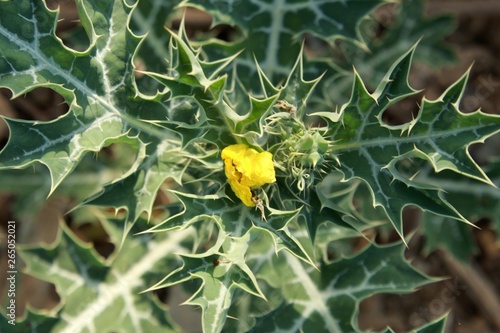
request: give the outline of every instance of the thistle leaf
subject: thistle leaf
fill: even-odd
[[[169,332],[177,331],[165,314],[165,307],[152,295],[139,294],[144,283],[150,283],[164,274],[172,264],[171,258],[166,266],[165,253],[182,252],[181,238],[174,239],[166,238],[152,240],[149,235],[129,236],[124,243],[120,253],[115,253],[107,263],[88,245],[81,242],[65,225],[61,223],[61,230],[55,243],[51,246],[25,247],[19,252],[27,265],[26,272],[34,276],[54,284],[61,298],[61,306],[53,312],[42,316],[29,312],[24,320],[19,323],[21,327],[29,324],[34,332],[45,332],[43,328],[50,324],[51,332],[82,332],[91,331],[96,328],[107,331],[146,332],[161,327],[162,331]],[[105,225],[115,244],[120,242],[122,221],[106,221]],[[119,314],[121,321],[112,321],[108,319]],[[54,272],[50,276],[45,273],[49,271]],[[189,232],[185,231],[183,236],[188,236]],[[34,326],[34,322],[39,322],[38,326]]]
[[[183,266],[171,273],[148,290],[149,291],[178,284],[194,278],[202,279],[202,284],[200,288],[185,304],[201,306],[202,312],[202,322],[203,332],[220,332],[226,320],[228,309],[232,302],[232,298],[236,289],[241,289],[251,294],[266,299],[258,285],[256,278],[245,262],[245,257],[250,239],[250,232],[241,237],[236,238],[220,232],[218,239],[213,247],[201,254],[183,255]]]
[[[374,245],[370,246],[362,252],[351,258],[342,259],[329,265],[323,266],[319,272],[310,267],[304,267],[302,263],[289,255],[282,256],[273,259],[271,263],[262,268],[261,275],[269,277],[273,275],[265,274],[266,270],[280,270],[280,276],[290,277],[285,280],[277,277],[267,281],[274,287],[280,288],[284,297],[284,301],[279,307],[258,319],[251,332],[289,332],[308,331],[335,332],[358,332],[357,323],[357,314],[359,305],[362,300],[376,293],[389,292],[407,293],[422,285],[434,281],[420,273],[410,266],[403,257],[404,246],[400,243],[389,246],[381,247]]]
[[[341,120],[336,123],[329,120],[331,137],[335,143],[331,153],[338,159],[346,180],[358,178],[367,183],[374,199],[374,205],[382,207],[398,233],[403,237],[401,214],[405,206],[414,205],[436,214],[466,221],[444,197],[444,193],[435,187],[413,181],[414,174],[406,174],[400,169],[400,164],[412,159],[423,159],[429,162],[436,172],[448,170],[491,184],[490,180],[471,158],[467,150],[470,144],[479,142],[500,131],[500,117],[477,112],[470,114],[463,114],[457,108],[468,77],[467,73],[452,86],[436,101],[428,101],[424,99],[418,115],[412,122],[392,127],[382,120],[382,113],[391,105],[416,92],[407,84],[413,49],[396,62],[373,94],[368,93],[360,78],[356,77],[350,101],[344,105],[341,111]]]
[[[416,176],[415,180],[434,184],[446,192],[445,196],[448,201],[456,207],[462,215],[467,217],[473,224],[484,218],[489,219],[496,230],[500,230],[500,191],[497,187],[500,185],[499,160],[486,167],[486,173],[496,187],[494,187],[486,183],[471,179],[449,171],[442,172],[438,178],[423,166],[422,171]],[[442,248],[446,250],[453,256],[464,263],[469,263],[472,256],[477,250],[477,246],[469,227],[452,220],[431,214],[424,214],[422,233],[425,237],[425,251],[429,253],[438,248]],[[444,232],[451,237],[443,237]]]
[[[209,45],[217,53],[228,54],[233,54],[237,51],[245,50],[243,56],[237,65],[241,73],[240,78],[246,77],[245,83],[250,83],[257,73],[254,63],[253,58],[259,63],[267,77],[274,82],[287,77],[298,53],[300,52],[303,34],[308,32],[331,43],[338,39],[350,39],[362,44],[361,35],[359,31],[359,21],[371,10],[384,2],[383,0],[367,1],[348,0],[344,1],[287,1],[265,0],[257,2],[238,2],[237,7],[233,1],[212,1],[184,0],[180,6],[192,6],[206,11],[212,15],[214,19],[213,24],[223,24],[237,25],[243,32],[244,37],[240,40],[230,44],[214,42],[210,44],[205,43],[204,50],[210,52]]]
[[[176,229],[184,229],[193,224],[201,221],[205,223],[213,221],[218,225],[221,231],[233,237],[242,237],[250,231],[259,233],[263,232],[271,237],[273,242],[276,254],[282,250],[288,251],[298,258],[315,266],[309,255],[301,244],[292,234],[287,225],[296,218],[298,211],[282,211],[271,209],[266,221],[262,220],[261,214],[254,209],[243,205],[240,202],[236,205],[230,202],[226,196],[219,193],[214,195],[206,196],[198,196],[180,192],[172,191],[179,198],[182,203],[183,208],[180,213],[165,220],[146,231],[156,233]]]
[[[77,52],[67,48],[55,34],[57,12],[49,11],[43,2],[26,1],[2,3],[0,34],[2,49],[11,50],[16,52],[5,52],[0,60],[0,85],[9,88],[17,96],[39,86],[49,87],[63,95],[70,108],[67,114],[51,122],[40,122],[6,119],[10,132],[10,139],[0,155],[0,168],[23,168],[37,161],[46,165],[51,175],[51,193],[73,170],[87,152],[96,152],[113,143],[123,142],[135,147],[139,151],[136,162],[124,176],[105,188],[102,193],[87,202],[98,205],[109,205],[117,209],[124,208],[129,212],[127,231],[144,210],[149,214],[159,186],[169,177],[179,181],[186,163],[183,157],[178,157],[180,136],[154,123],[151,118],[164,121],[164,107],[158,103],[138,97],[133,84],[134,69],[132,61],[141,39],[132,34],[127,25],[132,8],[122,1],[78,2],[79,15],[91,41],[90,46],[85,52]],[[23,26],[23,35],[16,34],[17,26]],[[115,201],[108,198],[122,198]],[[123,193],[130,195],[124,199]]]
[[[388,6],[384,7],[372,18],[364,20],[359,26],[367,45],[366,48],[362,48],[348,40],[338,40],[338,48],[341,52],[341,58],[329,59],[328,63],[338,71],[324,85],[328,94],[324,96],[333,104],[340,105],[346,102],[352,82],[351,72],[353,67],[357,70],[367,87],[376,87],[391,65],[414,44],[418,43],[419,47],[415,51],[414,60],[419,63],[423,63],[433,67],[453,63],[456,59],[455,52],[452,47],[444,42],[444,38],[452,32],[456,25],[454,17],[448,14],[430,15],[425,13],[424,2],[420,0],[408,0],[398,2],[392,7]],[[380,36],[377,32],[381,25],[384,31]],[[387,21],[392,19],[396,21],[388,25]]]

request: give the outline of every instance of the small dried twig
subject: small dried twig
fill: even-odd
[[[464,265],[442,250],[440,253],[450,271],[460,279],[468,286],[468,290],[473,300],[481,310],[485,314],[489,321],[496,329],[500,330],[500,301],[498,297],[498,293],[485,276],[482,275],[480,271],[473,268],[473,267]]]

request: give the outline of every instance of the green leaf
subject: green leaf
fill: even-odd
[[[212,40],[210,44],[204,43],[204,51],[220,54],[231,54],[244,49],[244,53],[238,62],[238,69],[241,73],[240,78],[249,86],[257,73],[254,63],[254,57],[260,65],[267,77],[274,82],[287,77],[300,49],[303,36],[306,32],[323,39],[330,44],[339,39],[347,39],[356,40],[360,44],[364,43],[360,39],[359,22],[367,13],[384,2],[380,0],[368,1],[350,0],[342,1],[306,1],[264,0],[256,2],[238,2],[237,6],[231,1],[212,1],[184,0],[180,6],[192,6],[206,11],[214,17],[213,25],[222,24],[236,25],[243,31],[243,38],[228,44]]]
[[[500,231],[500,192],[498,188],[500,184],[499,161],[494,161],[484,169],[496,187],[450,172],[442,172],[438,178],[423,167],[421,172],[417,175],[416,180],[433,184],[446,191],[446,199],[456,207],[460,213],[474,223],[483,218],[491,220],[493,227]],[[422,217],[424,222],[422,232],[425,237],[425,251],[430,252],[438,248],[442,248],[446,250],[457,259],[465,263],[469,262],[472,255],[478,250],[470,228],[454,221],[430,214],[426,214]],[[443,238],[443,233],[449,236]]]
[[[296,218],[298,211],[282,211],[274,209],[268,207],[270,214],[267,218],[267,221],[262,220],[260,212],[252,208],[244,206],[240,201],[235,205],[226,196],[221,193],[205,196],[198,196],[180,192],[172,191],[179,198],[182,203],[183,209],[179,214],[170,217],[146,231],[158,233],[175,229],[184,229],[196,222],[206,223],[215,222],[219,227],[221,231],[234,237],[242,237],[250,231],[261,233],[271,236],[276,253],[282,250],[288,251],[298,258],[313,265],[314,265],[309,255],[300,242],[294,237],[287,225]]]
[[[245,257],[250,239],[250,233],[246,233],[244,236],[236,238],[220,232],[219,237],[212,248],[201,254],[183,255],[183,266],[171,273],[155,285],[148,289],[148,291],[171,286],[195,278],[203,280],[200,288],[185,304],[201,306],[202,312],[202,326],[204,332],[220,332],[225,321],[228,309],[232,302],[232,297],[237,287],[251,294],[266,299],[258,285],[255,277],[245,262]]]
[[[44,313],[40,313],[29,306],[27,306],[26,310],[22,318],[17,318],[14,322],[10,317],[6,317],[2,311],[0,326],[0,330],[3,332],[21,333],[30,332],[53,332],[53,329],[57,324],[59,320],[55,317],[52,317]]]
[[[354,66],[368,87],[376,87],[388,68],[415,43],[419,45],[415,52],[415,61],[436,67],[451,63],[457,59],[453,48],[444,42],[444,38],[455,29],[455,20],[451,15],[443,14],[432,16],[427,15],[424,10],[424,0],[405,0],[391,6],[382,7],[374,17],[367,18],[360,23],[360,30],[363,34],[367,44],[366,48],[362,48],[348,40],[340,40],[337,44],[342,57],[330,59],[329,64],[338,71],[324,85],[324,91],[329,92],[325,97],[335,105],[340,105],[347,101],[349,89],[352,85],[352,78],[350,74]],[[388,25],[387,21],[392,19],[396,20]],[[381,35],[377,32],[383,28]]]
[[[192,124],[180,124],[175,121],[163,122],[158,123],[173,127],[184,138],[197,139],[199,141],[214,143],[221,148],[232,142],[242,142],[241,138],[235,133],[236,124],[250,115],[242,116],[236,113],[224,95],[227,82],[227,76],[218,76],[219,72],[232,61],[237,54],[230,57],[213,62],[204,61],[199,58],[199,52],[192,47],[188,41],[182,27],[178,34],[172,33],[171,53],[174,58],[171,62],[176,64],[167,74],[146,73],[166,87],[171,97],[191,102],[199,107],[198,111],[194,116],[196,120]],[[191,130],[190,136],[184,129]],[[177,127],[181,127],[180,131]]]
[[[273,260],[263,267],[260,273],[268,279],[268,283],[282,291],[285,300],[279,307],[258,319],[257,323],[251,332],[296,332],[300,331],[309,332],[357,332],[357,315],[360,302],[376,293],[389,292],[404,293],[413,291],[417,287],[433,281],[410,266],[403,257],[404,244],[395,244],[383,247],[371,245],[362,252],[350,258],[342,259],[331,264],[322,266],[319,272],[310,267],[306,267],[299,261],[290,255],[281,255]],[[280,271],[279,275],[266,274],[266,270]],[[281,276],[288,276],[282,280]]]
[[[463,114],[457,108],[464,89],[468,74],[466,74],[434,101],[423,100],[418,116],[412,121],[402,125],[392,126],[385,123],[382,119],[383,112],[390,106],[416,92],[407,84],[413,49],[396,62],[373,94],[368,93],[360,78],[356,76],[350,101],[342,107],[340,121],[336,123],[330,121],[331,138],[335,142],[331,152],[340,162],[339,170],[343,172],[346,180],[359,178],[368,184],[376,206],[382,207],[398,233],[403,237],[401,212],[405,206],[414,205],[442,216],[465,220],[446,200],[442,191],[430,184],[420,183],[413,180],[414,174],[406,174],[402,165],[413,159],[423,159],[429,162],[437,173],[446,169],[491,184],[490,180],[470,157],[466,149],[471,143],[479,142],[500,131],[500,117],[477,112],[470,114]]]
[[[425,214],[422,232],[425,237],[425,252],[429,253],[439,248],[445,248],[451,255],[464,263],[469,263],[472,256],[477,250],[477,246],[471,232],[470,226],[460,223],[456,221],[431,214]],[[446,238],[442,236],[446,234]]]
[[[97,328],[104,331],[145,332],[160,328],[165,332],[176,332],[175,328],[166,316],[165,306],[160,304],[154,295],[139,294],[145,283],[150,283],[166,272],[170,266],[165,259],[165,253],[183,251],[180,242],[191,233],[182,231],[182,238],[172,238],[152,239],[147,235],[128,237],[123,244],[121,252],[115,254],[106,262],[88,245],[81,242],[65,225],[61,223],[61,230],[55,243],[50,246],[23,247],[19,252],[26,265],[26,273],[54,284],[61,298],[61,306],[43,318],[39,315],[29,314],[19,325],[31,325],[32,332],[46,332],[43,328],[50,324],[51,332],[90,332]],[[109,221],[105,225],[115,244],[120,241],[122,220],[113,222]],[[121,318],[117,321],[109,320],[111,318]],[[35,327],[35,322],[40,322]],[[50,271],[50,275],[45,274]]]
[[[91,41],[90,47],[84,52],[77,52],[66,48],[55,34],[57,12],[49,11],[42,2],[33,4],[29,1],[2,3],[2,24],[0,28],[0,46],[6,50],[0,59],[0,85],[9,88],[17,96],[38,86],[49,87],[59,92],[70,106],[69,113],[51,122],[40,122],[6,119],[10,132],[10,139],[0,155],[0,168],[23,168],[38,161],[48,167],[51,177],[51,193],[71,173],[87,152],[95,152],[113,143],[122,142],[132,145],[138,151],[137,160],[123,177],[105,188],[102,193],[86,202],[98,205],[108,205],[119,209],[124,208],[130,213],[124,231],[129,230],[143,211],[150,214],[157,190],[166,178],[173,178],[179,182],[187,161],[179,153],[180,136],[153,122],[151,118],[164,121],[164,106],[136,96],[133,80],[133,59],[141,39],[132,34],[127,25],[132,8],[121,0],[96,2],[78,1],[79,15]],[[16,34],[17,26],[23,26],[23,35]]]
[[[118,153],[128,162],[105,167],[112,170],[102,191],[85,200],[84,204],[114,208],[117,218],[110,220],[102,213],[101,220],[117,251],[105,260],[77,238],[64,224],[54,245],[24,247],[19,250],[27,265],[27,273],[54,284],[62,303],[50,313],[42,314],[29,310],[16,329],[85,332],[96,330],[124,332],[175,331],[165,308],[150,291],[192,281],[197,288],[187,303],[201,307],[203,329],[208,332],[230,331],[234,326],[239,331],[356,331],[359,302],[378,292],[406,293],[432,280],[412,268],[403,258],[403,243],[382,247],[372,245],[354,256],[331,262],[348,248],[346,239],[371,236],[366,232],[389,221],[403,238],[401,211],[410,204],[441,216],[462,219],[451,192],[433,178],[453,172],[491,189],[492,182],[468,155],[467,147],[500,131],[500,118],[478,112],[465,115],[458,110],[467,74],[435,101],[424,100],[415,120],[395,127],[383,122],[384,111],[416,93],[407,82],[414,49],[397,60],[372,94],[356,74],[351,99],[338,113],[318,108],[311,98],[321,79],[322,64],[304,64],[300,39],[308,32],[332,44],[344,39],[363,43],[360,27],[364,15],[384,1],[251,1],[237,4],[229,1],[182,1],[181,6],[201,6],[214,15],[214,24],[225,22],[238,25],[245,36],[230,43],[207,42],[202,50],[189,41],[183,24],[178,34],[161,28],[172,16],[173,2],[142,1],[131,6],[124,0],[76,0],[80,20],[90,43],[84,51],[71,50],[56,35],[57,11],[48,10],[44,2],[21,0],[0,2],[0,86],[12,90],[14,98],[38,87],[47,87],[61,94],[69,106],[68,113],[50,122],[5,119],[11,132],[8,143],[0,153],[0,169],[17,169],[43,163],[50,177],[48,194],[79,183],[72,178],[80,176],[90,155],[109,145],[126,145],[129,151]],[[273,153],[277,182],[255,189],[264,206],[261,211],[244,206],[227,185],[220,150],[236,142]],[[172,194],[159,215],[151,214],[160,189]],[[87,183],[86,192],[93,191],[102,183],[100,179]],[[30,187],[20,181],[17,190],[24,198]],[[434,24],[417,19],[418,26],[430,29]],[[87,196],[78,185],[76,199]],[[485,195],[495,203],[497,191]],[[430,172],[418,170],[426,162]],[[6,182],[0,185],[12,188],[17,184]],[[260,83],[261,95],[252,92]],[[308,115],[325,118],[320,123]],[[229,320],[235,313],[241,322]],[[104,169],[98,164],[95,176]],[[439,324],[427,326],[439,330]]]
[[[446,199],[456,207],[465,216],[470,220],[475,222],[482,218],[489,218],[498,230],[500,227],[500,160],[496,160],[489,165],[485,167],[485,172],[494,185],[494,186],[447,171],[439,173],[439,177],[422,167],[423,172],[419,173],[415,178],[415,180],[432,183],[446,192]]]

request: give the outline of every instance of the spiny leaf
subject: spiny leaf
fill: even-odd
[[[442,172],[437,178],[427,166],[420,167],[422,171],[415,177],[416,181],[431,183],[445,191],[447,200],[451,203],[467,218],[474,223],[483,218],[490,219],[493,227],[499,230],[500,226],[500,191],[497,187],[500,185],[499,162],[495,161],[484,169],[496,187],[476,180],[464,177],[458,174],[447,171]],[[469,227],[452,220],[426,213],[423,217],[424,222],[422,232],[425,237],[425,252],[430,252],[440,247],[446,250],[457,259],[467,264],[477,249],[476,245]],[[436,232],[443,229],[449,237],[443,237],[443,232]]]
[[[335,143],[331,153],[339,159],[340,169],[345,175],[346,180],[358,178],[366,182],[371,189],[375,205],[382,207],[399,234],[403,236],[401,216],[402,210],[406,205],[415,205],[440,215],[465,220],[446,200],[442,192],[426,184],[417,184],[411,180],[414,175],[406,175],[395,166],[406,158],[425,158],[437,172],[448,169],[475,179],[491,183],[485,174],[469,156],[467,149],[471,143],[479,142],[500,131],[500,117],[487,115],[478,111],[471,114],[463,114],[457,108],[467,80],[467,73],[461,78],[435,101],[424,100],[418,115],[412,122],[397,126],[392,126],[383,122],[382,115],[387,108],[406,96],[414,94],[414,90],[407,84],[413,49],[396,62],[373,94],[368,94],[359,76],[355,79],[351,100],[342,107],[340,123],[330,122],[330,132]]]
[[[102,330],[132,332],[146,332],[159,327],[166,332],[177,331],[165,315],[165,308],[151,295],[138,294],[144,284],[158,278],[168,270],[169,265],[165,265],[165,253],[183,251],[180,243],[183,238],[174,239],[166,238],[153,240],[148,235],[129,237],[124,242],[121,253],[116,253],[108,263],[98,256],[92,248],[78,240],[74,234],[63,223],[55,245],[39,247],[24,247],[20,252],[27,266],[26,272],[54,284],[61,298],[61,307],[43,319],[29,315],[21,325],[35,324],[30,320],[41,321],[41,326],[31,326],[35,333],[52,322],[51,332],[87,332],[98,328]],[[120,242],[122,221],[106,221],[105,225],[114,242]],[[121,321],[110,321],[109,318],[119,314]],[[190,232],[183,232],[184,236],[188,236]],[[49,271],[53,273],[49,276],[45,273]]]
[[[252,58],[255,57],[269,79],[276,82],[288,76],[289,70],[301,48],[302,36],[306,32],[311,33],[331,43],[338,39],[346,39],[357,40],[361,45],[358,22],[371,10],[385,2],[381,0],[367,1],[350,0],[342,1],[307,1],[263,0],[248,2],[239,2],[237,6],[231,1],[204,1],[184,0],[180,6],[191,6],[208,11],[214,18],[213,25],[222,23],[236,25],[243,30],[244,37],[228,45],[216,42],[209,45],[205,42],[204,50],[209,52],[211,47],[218,53],[233,54],[237,51],[244,49],[244,54],[238,63],[239,70],[244,69],[245,74],[239,76],[250,86],[251,80],[255,79],[256,69]]]
[[[147,232],[160,232],[175,229],[184,229],[196,222],[208,223],[213,220],[220,227],[221,231],[233,237],[242,237],[249,231],[259,231],[271,236],[275,249],[276,253],[282,250],[288,251],[298,258],[314,265],[309,255],[299,241],[293,236],[288,228],[288,224],[296,218],[298,211],[282,211],[269,208],[271,214],[267,217],[267,221],[263,221],[259,212],[255,211],[255,209],[243,206],[240,202],[236,205],[232,203],[221,193],[205,196],[200,196],[184,193],[172,191],[180,200],[184,208],[180,213],[169,218],[149,229]]]
[[[0,168],[22,168],[36,162],[46,165],[51,173],[51,193],[75,167],[87,152],[98,151],[105,146],[118,142],[127,142],[139,150],[137,161],[124,176],[105,188],[103,192],[87,202],[101,205],[109,205],[117,209],[124,208],[130,213],[125,230],[127,232],[144,210],[149,214],[158,189],[165,179],[170,177],[179,181],[186,164],[185,158],[179,156],[178,143],[180,139],[178,135],[151,120],[165,120],[165,106],[136,96],[133,80],[133,59],[141,39],[132,34],[127,25],[132,8],[121,0],[92,2],[78,1],[79,15],[91,41],[90,47],[84,52],[78,52],[68,49],[55,34],[57,12],[49,11],[42,2],[31,2],[27,1],[2,3],[2,23],[0,31],[2,49],[15,50],[26,55],[21,57],[15,53],[5,52],[0,60],[0,85],[11,89],[15,96],[42,85],[60,92],[71,107],[67,114],[53,121],[47,123],[7,119],[10,131],[10,139],[0,155]],[[123,187],[130,196],[117,201],[109,200],[123,193]],[[25,27],[23,35],[15,34],[17,25]]]
[[[170,37],[169,33],[164,29],[167,24],[167,20],[175,13],[174,9],[176,1],[167,0],[165,1],[142,0],[137,2],[130,18],[130,27],[134,34],[145,36],[138,51],[134,60],[138,70],[153,72],[164,72],[169,64],[164,63],[168,59],[170,59],[169,47],[165,47],[169,44]],[[138,90],[146,94],[155,95],[158,91],[159,87],[157,83],[146,75],[136,75],[136,82],[138,86]]]
[[[424,250],[427,254],[439,248],[442,248],[450,252],[451,255],[461,261],[465,264],[469,263],[472,256],[477,250],[477,246],[472,235],[470,226],[451,219],[445,218],[428,213],[423,218],[424,222],[422,228],[422,232],[425,237],[425,246]],[[442,237],[445,233],[448,237]]]
[[[381,8],[373,17],[363,21],[360,26],[360,30],[363,34],[363,38],[366,42],[366,48],[362,48],[348,40],[339,40],[337,44],[338,48],[341,52],[341,58],[328,59],[328,64],[338,71],[324,83],[325,99],[335,105],[340,105],[346,102],[349,96],[349,91],[352,84],[352,67],[356,68],[368,88],[376,87],[388,68],[403,54],[407,51],[410,46],[418,43],[419,47],[415,51],[415,62],[428,64],[433,67],[451,63],[456,60],[456,55],[451,46],[444,43],[444,39],[447,35],[451,34],[455,27],[455,20],[450,14],[442,14],[430,16],[424,11],[424,1],[418,0],[407,0],[396,3],[393,7],[387,6]],[[384,30],[381,35],[377,33],[381,25]],[[386,24],[389,19],[395,20],[390,25]]]
[[[296,332],[300,331],[337,332],[358,332],[357,319],[358,308],[361,301],[376,293],[389,292],[405,293],[410,292],[417,287],[433,281],[411,267],[403,257],[404,246],[400,244],[380,247],[373,244],[362,252],[351,258],[342,259],[331,264],[323,266],[319,272],[309,267],[305,267],[296,259],[288,255],[281,256],[272,260],[269,264],[262,268],[261,274],[266,277],[271,285],[282,290],[285,301],[273,311],[258,319],[257,323],[251,332]],[[290,277],[285,280],[273,275],[265,274],[266,270],[280,271],[280,276]]]
[[[45,314],[47,313],[42,313],[33,309],[28,305],[24,314],[21,318],[16,318],[13,324],[8,322],[13,319],[6,317],[2,312],[0,326],[0,330],[3,332],[16,333],[20,333],[31,332],[38,333],[53,332],[54,327],[56,327],[58,322],[61,320],[56,317],[57,313],[52,316]]]
[[[224,93],[226,86],[227,76],[213,77],[208,75],[205,71],[214,71],[214,67],[222,67],[235,56],[233,56],[223,61],[220,61],[215,64],[200,60],[196,51],[188,42],[183,30],[178,33],[180,34],[171,33],[173,42],[171,45],[172,49],[172,53],[175,57],[175,67],[171,68],[171,74],[146,73],[161,84],[167,87],[172,97],[181,97],[190,100],[199,105],[201,114],[197,114],[198,120],[193,128],[199,128],[203,130],[203,137],[220,146],[232,141],[240,142],[241,140],[234,132],[237,123],[246,117],[239,115],[233,110],[224,97]],[[220,69],[215,69],[216,74]]]
[[[202,286],[185,304],[201,306],[202,312],[202,324],[204,332],[220,332],[226,318],[227,311],[232,302],[232,297],[236,289],[239,288],[254,295],[265,298],[257,283],[255,276],[250,270],[245,261],[245,257],[250,239],[250,233],[246,233],[244,236],[236,238],[220,232],[215,245],[210,249],[201,254],[183,255],[183,266],[176,270],[146,291],[149,291],[181,283],[193,278],[202,279]]]

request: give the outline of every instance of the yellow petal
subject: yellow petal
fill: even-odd
[[[247,206],[251,207],[255,206],[255,205],[252,200],[252,196],[251,189],[247,186],[242,185],[238,182],[234,181],[229,181],[231,188],[238,198]]]
[[[244,144],[236,144],[224,148],[221,155],[225,166],[225,174],[228,179],[232,189],[239,198],[248,206],[254,206],[252,199],[251,188],[256,188],[268,183],[276,182],[274,166],[271,153],[267,152],[260,153]]]

